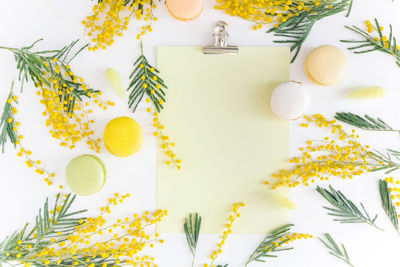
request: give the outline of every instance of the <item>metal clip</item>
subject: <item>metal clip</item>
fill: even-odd
[[[214,46],[209,46],[203,47],[203,53],[206,54],[218,54],[233,55],[237,55],[239,51],[238,47],[236,46],[228,46],[227,43],[228,35],[229,37],[228,30],[228,25],[226,22],[222,21],[218,21],[215,28],[214,29]]]

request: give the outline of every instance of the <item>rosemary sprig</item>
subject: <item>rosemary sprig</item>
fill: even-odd
[[[320,1],[320,5],[315,5],[308,9],[299,11],[284,22],[280,23],[277,27],[274,27],[267,31],[267,33],[273,32],[274,36],[288,39],[280,40],[276,40],[273,42],[290,45],[291,49],[294,53],[291,62],[292,64],[297,57],[303,44],[307,38],[316,22],[326,17],[331,16],[348,10],[347,16],[350,14],[352,1],[346,0],[336,0],[334,1]]]
[[[324,209],[329,210],[328,215],[336,217],[334,220],[343,223],[366,223],[376,228],[381,230],[375,223],[377,215],[372,218],[366,210],[363,204],[361,202],[362,211],[350,200],[344,196],[342,192],[336,190],[331,186],[329,186],[329,190],[318,186],[316,190],[323,197],[335,208],[328,207],[324,206]]]
[[[324,236],[326,240],[324,240],[321,238],[318,239],[325,245],[325,247],[329,249],[329,254],[330,254],[338,258],[346,263],[350,266],[354,267],[354,266],[351,262],[349,256],[345,247],[344,244],[341,244],[339,248],[339,246],[334,240],[329,233],[325,233]]]
[[[130,92],[128,104],[131,109],[133,106],[133,112],[135,112],[138,105],[146,94],[152,103],[157,111],[158,113],[162,110],[165,99],[165,94],[164,90],[168,88],[158,74],[160,72],[149,63],[144,55],[143,50],[143,46],[141,42],[140,47],[141,54],[135,62],[134,65],[134,70],[131,74],[129,78],[131,81],[128,87],[127,91]]]
[[[392,199],[392,195],[389,189],[388,184],[385,180],[379,180],[379,190],[381,201],[382,206],[389,218],[398,233],[400,233],[399,231],[399,227],[398,214]]]
[[[192,265],[190,266],[194,266],[196,253],[197,246],[199,237],[202,219],[197,213],[194,214],[190,214],[187,219],[186,217],[185,220],[184,225],[184,229],[188,246],[189,246],[192,256]]]
[[[6,102],[4,106],[3,112],[0,121],[0,144],[2,147],[2,153],[4,153],[4,147],[7,142],[8,138],[12,144],[16,147],[16,143],[18,139],[16,133],[13,128],[15,123],[13,108],[12,103],[13,102],[17,103],[17,100],[13,94],[14,82],[12,82],[11,89]]]
[[[357,34],[363,40],[341,40],[341,42],[352,44],[352,46],[347,49],[356,54],[362,54],[371,52],[378,51],[388,54],[394,57],[397,65],[400,67],[400,48],[397,44],[397,39],[393,35],[393,31],[391,23],[389,26],[389,36],[385,36],[383,33],[383,29],[376,18],[374,20],[374,26],[371,24],[367,24],[369,28],[368,32],[363,30],[356,26],[344,26],[349,30]],[[377,36],[372,35],[373,30],[376,30]]]
[[[265,258],[272,257],[277,257],[277,255],[271,253],[293,249],[293,247],[288,247],[284,248],[280,247],[290,241],[290,237],[289,236],[291,228],[295,225],[291,224],[286,224],[276,229],[269,233],[250,256],[244,266],[245,267],[252,262],[265,262]]]
[[[343,122],[360,129],[372,131],[387,131],[400,132],[400,130],[393,129],[393,128],[386,123],[386,122],[379,118],[372,118],[372,117],[368,115],[364,115],[363,117],[353,113],[349,112],[339,112],[335,114],[335,119],[339,121]]]

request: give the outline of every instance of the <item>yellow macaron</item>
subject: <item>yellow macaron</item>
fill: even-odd
[[[109,152],[116,156],[121,157],[127,157],[137,152],[141,149],[143,142],[143,132],[141,127],[136,121],[129,117],[119,117],[110,121],[107,125],[105,129],[103,137],[105,146]]]
[[[343,78],[347,68],[347,59],[344,53],[338,48],[334,46],[328,45],[323,45],[312,50],[306,59],[305,68],[306,73],[309,79],[315,83],[324,86],[330,86],[338,84]]]
[[[166,0],[165,2],[168,10],[171,15],[175,18],[182,21],[188,21],[196,19],[202,12],[204,8],[204,0]]]

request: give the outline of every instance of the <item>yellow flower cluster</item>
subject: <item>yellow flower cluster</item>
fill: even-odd
[[[313,7],[318,6],[325,0],[316,1],[312,0],[296,1],[298,0],[262,0],[217,0],[217,4],[214,9],[224,10],[226,14],[233,16],[238,16],[255,24],[253,28],[255,30],[260,29],[265,25],[273,23],[276,28],[282,23],[295,16],[299,16],[301,12],[310,12]]]
[[[174,154],[172,150],[175,145],[175,143],[170,141],[170,137],[166,135],[165,136],[164,129],[165,131],[165,126],[160,123],[159,118],[159,114],[155,111],[153,121],[153,125],[156,131],[154,132],[154,136],[155,136],[160,139],[162,149],[164,150],[169,160],[165,161],[167,165],[174,165],[179,171],[182,167],[181,165],[182,161],[181,159],[177,159],[175,154]]]
[[[389,163],[377,160],[373,153],[369,151],[370,147],[361,145],[359,141],[359,137],[353,129],[350,135],[344,131],[342,125],[337,124],[335,120],[329,121],[321,115],[317,114],[310,117],[305,116],[306,123],[302,123],[302,127],[308,127],[311,123],[319,127],[330,128],[333,138],[326,137],[322,140],[314,141],[311,140],[307,141],[307,146],[300,148],[301,156],[292,158],[290,162],[294,164],[294,168],[287,170],[282,170],[277,173],[273,174],[273,176],[277,182],[273,184],[272,188],[274,189],[280,186],[284,186],[295,187],[301,184],[308,186],[310,183],[314,183],[317,179],[322,180],[328,180],[330,176],[340,177],[344,179],[348,178],[351,179],[362,174]],[[267,181],[266,184],[271,183]]]
[[[387,36],[383,35],[382,36],[376,37],[374,39],[376,42],[380,44],[382,39],[383,45],[386,47],[384,48],[389,48],[389,40]],[[371,23],[372,22],[368,20],[364,22],[366,23],[368,33],[372,33],[376,30],[377,30],[375,26]],[[378,29],[382,32],[384,31],[384,27],[380,26],[380,29]],[[396,50],[400,50],[400,46],[398,45],[396,45]]]
[[[210,255],[211,263],[209,264],[204,264],[204,267],[216,267],[213,264],[217,257],[223,252],[222,248],[224,245],[229,235],[232,234],[232,226],[236,219],[240,217],[240,213],[238,212],[240,208],[245,206],[246,205],[242,202],[238,203],[233,204],[232,212],[229,217],[229,221],[227,225],[226,223],[226,228],[223,233],[222,238],[218,245],[218,249],[212,252],[211,257]]]
[[[110,207],[124,201],[130,194],[124,195],[115,194],[115,197],[111,198],[106,206],[101,208],[101,214],[97,217],[79,221],[79,225],[72,231],[67,233],[59,232],[55,232],[55,237],[51,238],[48,246],[33,254],[25,252],[33,247],[31,243],[20,240],[17,255],[8,255],[11,257],[15,257],[18,261],[26,266],[31,266],[31,263],[39,263],[45,266],[74,266],[101,267],[126,265],[139,266],[157,266],[154,262],[154,257],[146,255],[140,255],[145,247],[153,248],[155,243],[164,243],[157,232],[153,235],[149,234],[150,228],[163,219],[167,214],[167,210],[159,210],[153,213],[147,211],[142,215],[134,214],[126,218],[118,219],[114,222],[108,225],[104,216],[106,213],[110,213]],[[63,206],[61,205],[50,213],[59,213],[63,210]],[[35,232],[34,237],[38,236]]]
[[[24,136],[18,132],[18,128],[21,124],[15,120],[15,115],[19,112],[14,104],[17,101],[18,97],[14,95],[9,95],[12,97],[6,101],[11,105],[12,113],[8,119],[7,118],[7,123],[12,124],[12,129],[16,138],[15,145],[18,150],[17,156],[24,158],[26,165],[30,168],[34,168],[36,173],[40,175],[45,176],[44,180],[49,186],[53,184],[53,179],[55,175],[54,173],[50,172],[45,169],[41,167],[41,160],[33,160],[31,156],[33,152],[25,148],[22,143]]]
[[[93,14],[81,22],[85,26],[87,31],[87,35],[92,38],[93,45],[88,50],[106,49],[107,46],[111,46],[114,42],[114,36],[123,36],[123,31],[127,29],[131,18],[134,17],[138,20],[143,19],[147,24],[141,28],[141,32],[137,35],[137,39],[139,39],[147,32],[152,32],[152,22],[157,20],[153,13],[153,11],[156,7],[152,0],[104,0],[93,6]]]
[[[391,199],[395,201],[396,201],[395,204],[397,207],[400,207],[400,182],[399,180],[395,180],[393,177],[387,177],[389,178],[385,178],[385,180],[388,184],[389,188],[389,191],[391,195]],[[397,216],[400,218],[400,215]]]
[[[72,71],[69,65],[64,65],[64,62],[58,63],[56,57],[52,60],[44,63],[48,71],[43,73],[45,81],[36,82],[36,87],[38,88],[37,95],[41,96],[40,102],[45,106],[45,110],[42,114],[47,117],[46,126],[51,127],[50,134],[55,138],[60,140],[60,145],[73,149],[76,143],[84,139],[91,149],[99,153],[101,140],[93,137],[94,131],[90,129],[90,125],[95,122],[89,119],[89,115],[94,111],[86,108],[90,106],[90,102],[84,102],[84,98],[92,100],[97,105],[104,110],[115,104],[111,101],[105,102],[98,98],[103,93],[88,88],[83,79],[75,75]]]
[[[269,246],[265,246],[263,249],[265,250],[265,253],[273,252],[275,250],[279,248],[283,245],[289,244],[291,242],[295,242],[293,241],[304,239],[313,238],[313,235],[300,233],[291,233],[279,239],[279,242],[272,242]]]

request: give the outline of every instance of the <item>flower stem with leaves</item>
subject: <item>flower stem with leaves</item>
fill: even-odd
[[[354,266],[351,262],[349,256],[345,247],[344,244],[338,245],[329,233],[324,233],[325,241],[323,238],[319,238],[319,239],[329,251],[329,255],[330,254],[345,262],[348,266],[354,267]]]
[[[294,53],[291,63],[295,61],[302,46],[308,37],[316,22],[330,16],[347,11],[347,17],[350,13],[352,5],[352,0],[320,0],[316,1],[312,0],[296,1],[260,1],[256,0],[242,1],[218,0],[215,8],[222,10],[231,15],[240,17],[255,24],[253,28],[255,30],[261,29],[265,26],[273,26],[266,32],[272,33],[279,38],[286,38],[283,40],[276,40],[273,42],[289,45]]]
[[[379,190],[381,201],[382,207],[386,213],[395,229],[400,234],[399,220],[399,216],[396,209],[396,205],[400,205],[400,204],[395,204],[394,201],[395,199],[400,197],[398,193],[399,192],[399,188],[395,186],[394,185],[394,189],[389,187],[389,183],[393,184],[394,180],[392,177],[384,180],[379,180]]]
[[[23,135],[19,133],[18,128],[21,124],[17,121],[15,116],[18,112],[17,107],[18,101],[18,97],[14,93],[14,81],[12,84],[10,93],[4,106],[3,112],[0,121],[0,144],[2,147],[2,153],[6,152],[5,151],[5,144],[9,142],[13,144],[14,148],[19,150],[16,156],[23,157],[26,164],[29,168],[34,168],[37,174],[45,176],[44,180],[49,186],[53,184],[53,178],[55,175],[54,173],[47,170],[40,166],[42,161],[38,160],[34,160],[32,157],[32,152],[26,148],[23,144]]]
[[[248,266],[251,262],[265,262],[267,258],[276,257],[278,256],[272,253],[289,250],[293,249],[293,247],[283,247],[281,246],[286,245],[298,239],[302,239],[313,238],[313,236],[308,234],[303,234],[293,233],[289,232],[294,225],[292,224],[286,224],[274,230],[268,234],[265,238],[258,246],[245,263],[244,267]]]
[[[192,256],[192,262],[191,266],[193,267],[195,262],[196,252],[200,233],[202,218],[196,213],[194,214],[190,214],[187,219],[186,217],[185,219],[184,226],[184,230],[186,237],[187,243],[190,249]]]
[[[90,129],[90,125],[95,121],[89,119],[89,114],[94,111],[86,109],[91,103],[85,100],[91,100],[100,107],[104,109],[115,104],[109,101],[105,102],[99,99],[101,92],[91,88],[85,83],[83,79],[74,74],[69,64],[87,46],[84,46],[71,56],[70,55],[78,40],[72,42],[68,45],[61,49],[57,50],[33,51],[34,46],[43,39],[39,39],[29,46],[20,48],[0,47],[13,53],[17,63],[18,75],[22,90],[25,82],[32,81],[38,90],[36,95],[41,96],[40,103],[45,106],[45,110],[42,114],[47,117],[46,126],[51,127],[50,133],[52,137],[60,141],[60,145],[73,149],[78,142],[84,139],[92,150],[100,152],[100,144],[101,140],[93,137],[94,131]]]
[[[127,89],[129,95],[128,106],[135,112],[139,104],[145,97],[147,103],[152,104],[153,109],[149,107],[145,110],[150,113],[153,112],[154,117],[153,120],[153,125],[155,129],[154,136],[158,137],[162,149],[164,150],[167,157],[166,164],[174,166],[180,171],[182,160],[177,158],[175,153],[173,153],[173,148],[175,147],[175,143],[170,141],[170,137],[165,134],[165,126],[160,121],[159,114],[162,110],[165,102],[165,91],[167,88],[163,80],[159,75],[159,71],[149,63],[143,52],[143,46],[141,42],[140,47],[140,55],[134,63],[134,69],[129,78],[131,81]]]
[[[367,31],[364,30],[359,27],[355,26],[344,26],[349,30],[355,33],[359,36],[361,40],[341,40],[341,42],[353,45],[347,49],[351,51],[356,54],[361,54],[378,51],[385,53],[392,56],[395,60],[396,64],[400,67],[400,47],[397,43],[397,40],[395,36],[393,36],[393,28],[391,24],[389,24],[389,36],[384,35],[384,29],[379,22],[375,17],[374,22],[374,26],[370,21],[366,21]]]
[[[335,208],[328,207],[324,206],[324,209],[329,210],[328,215],[335,217],[337,217],[333,220],[343,223],[366,223],[380,230],[381,230],[375,223],[377,215],[372,218],[361,203],[362,211],[350,200],[341,192],[336,190],[331,186],[329,186],[329,190],[318,186],[316,190],[323,197]]]
[[[0,263],[12,265],[16,263],[23,264],[27,267],[32,266],[83,266],[90,267],[136,265],[155,266],[153,257],[139,254],[143,248],[148,247],[152,248],[155,243],[164,243],[158,237],[157,232],[153,237],[149,232],[149,228],[160,221],[166,215],[166,211],[159,210],[151,214],[147,211],[142,215],[135,214],[124,219],[118,219],[110,225],[106,225],[105,215],[110,213],[110,207],[121,202],[130,195],[116,195],[108,200],[108,204],[101,208],[101,215],[95,218],[89,218],[80,216],[87,210],[70,211],[76,196],[58,194],[54,206],[50,211],[49,200],[45,202],[43,210],[39,210],[34,227],[28,232],[28,224],[20,231],[15,233],[0,243]]]

